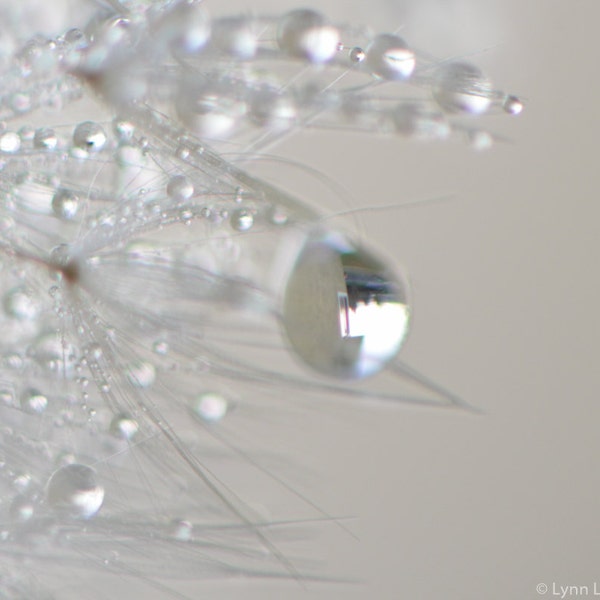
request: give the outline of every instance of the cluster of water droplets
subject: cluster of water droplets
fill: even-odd
[[[240,457],[242,450],[221,438],[221,422],[244,417],[243,405],[278,396],[282,388],[313,394],[387,396],[348,382],[377,373],[394,359],[406,336],[410,313],[407,285],[393,268],[345,232],[330,230],[316,209],[227,161],[217,150],[232,139],[247,155],[300,128],[331,128],[393,132],[410,137],[443,139],[453,133],[475,135],[480,120],[464,119],[496,111],[518,114],[523,106],[517,98],[498,91],[473,64],[432,60],[394,34],[370,35],[359,28],[337,27],[316,11],[300,9],[278,17],[211,18],[198,2],[110,2],[112,9],[83,9],[72,18],[81,23],[52,38],[37,34],[27,40],[17,28],[8,31],[0,53],[3,86],[0,95],[0,415],[0,550],[4,561],[16,568],[24,555],[48,587],[61,582],[52,569],[59,563],[147,580],[160,589],[160,577],[229,576],[234,573],[269,577],[318,578],[290,561],[282,548],[291,538],[277,539],[276,520],[265,522],[211,472],[204,459],[218,446]],[[30,579],[0,573],[0,594],[9,598],[45,596]],[[449,395],[429,400],[398,393],[386,399],[452,405]],[[278,365],[283,349],[306,366]],[[89,117],[67,126],[72,106]],[[257,462],[248,461],[261,478],[271,477]],[[18,9],[2,6],[7,23]],[[330,517],[312,506],[318,518]]]

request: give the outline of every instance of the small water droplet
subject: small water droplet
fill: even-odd
[[[46,150],[53,150],[57,147],[58,143],[58,138],[56,133],[53,129],[49,128],[41,128],[36,130],[34,135],[33,142],[35,148]]]
[[[167,184],[166,190],[169,197],[176,202],[182,202],[191,198],[194,193],[194,187],[188,178],[182,175],[176,175],[171,177]]]
[[[283,16],[278,27],[277,40],[280,48],[292,56],[308,60],[310,62],[319,64],[327,62],[333,58],[337,52],[340,39],[339,31],[329,23],[321,13],[310,9],[296,9]]]
[[[448,112],[478,115],[485,113],[491,105],[493,92],[490,81],[485,77],[478,67],[466,62],[455,62],[451,63],[445,63],[440,66],[434,76],[432,90],[433,96],[442,109]]]
[[[107,136],[102,126],[97,123],[90,121],[86,121],[77,125],[73,133],[73,142],[76,147],[84,149],[90,152],[98,152],[103,149],[107,141]]]
[[[366,52],[360,47],[356,46],[351,48],[349,52],[349,58],[351,62],[356,63],[360,63],[364,61],[366,57]]]
[[[48,504],[60,517],[72,519],[89,519],[96,515],[102,505],[104,498],[104,488],[98,484],[96,478],[96,472],[91,468],[85,465],[76,463],[63,466],[53,473],[48,482],[46,493]]]
[[[0,135],[0,151],[4,153],[16,153],[20,149],[21,145],[21,139],[19,135],[15,132],[8,131]]]
[[[42,414],[46,409],[48,405],[48,398],[38,390],[31,388],[24,392],[21,398],[21,405],[22,409],[31,414]]]
[[[7,315],[12,318],[23,321],[30,321],[35,319],[38,315],[40,311],[40,306],[38,301],[27,291],[23,288],[19,287],[8,291],[5,295],[3,301],[4,309]]]
[[[409,48],[403,39],[398,36],[391,34],[380,34],[373,39],[366,52],[366,63],[372,73],[377,76],[386,80],[403,81],[409,79],[413,73],[416,65],[416,60],[414,52]]]
[[[120,414],[115,416],[111,422],[110,427],[110,431],[113,436],[125,440],[131,440],[137,433],[139,429],[139,425],[137,421],[129,415],[125,413]]]
[[[503,108],[506,113],[513,116],[519,115],[523,110],[524,106],[522,101],[518,97],[511,95],[507,95],[503,103]]]
[[[73,220],[77,214],[79,207],[79,197],[73,192],[66,189],[60,188],[55,193],[52,200],[52,208],[55,215],[59,218],[65,220]]]
[[[254,218],[253,213],[245,209],[239,209],[232,212],[230,220],[230,224],[234,230],[242,232],[247,231],[251,229],[254,223]]]
[[[205,422],[214,423],[223,419],[227,412],[228,408],[228,402],[226,398],[219,393],[213,392],[205,392],[194,398],[192,402],[192,411]]]
[[[147,388],[153,385],[156,377],[156,372],[155,368],[152,364],[145,361],[137,361],[129,366],[127,370],[127,378],[132,385],[139,388]]]

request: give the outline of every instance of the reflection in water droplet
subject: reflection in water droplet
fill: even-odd
[[[118,438],[125,440],[130,440],[135,436],[139,429],[138,422],[128,414],[122,413],[114,417],[110,425],[110,430],[111,434]]]
[[[374,38],[367,50],[366,57],[366,61],[367,65],[373,74],[379,77],[387,80],[400,81],[406,80],[411,77],[415,69],[416,61],[414,52],[409,48],[402,38],[391,34],[380,34]]]
[[[361,378],[375,373],[396,355],[405,337],[408,328],[409,314],[406,285],[390,272],[386,265],[366,251],[354,245],[341,234],[327,233],[308,236],[287,283],[283,311],[283,324],[292,348],[303,361],[319,372],[341,378]]]
[[[73,141],[74,145],[80,148],[83,148],[91,152],[97,152],[103,149],[107,140],[106,134],[103,128],[98,124],[91,121],[88,121],[78,124],[73,133]]]
[[[104,489],[96,482],[96,472],[88,466],[80,464],[68,464],[54,472],[48,483],[46,495],[49,506],[61,517],[75,519],[90,519],[100,510],[104,497]]]

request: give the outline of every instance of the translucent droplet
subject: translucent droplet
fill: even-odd
[[[375,75],[387,80],[401,81],[406,80],[413,74],[415,68],[416,62],[415,54],[407,45],[403,39],[398,36],[391,34],[380,34],[373,39],[366,52],[366,63],[371,72]]]
[[[110,425],[110,430],[111,434],[118,438],[126,440],[130,440],[135,436],[139,429],[139,425],[137,421],[128,414],[122,413],[114,417]]]
[[[463,113],[478,115],[485,113],[491,105],[493,92],[490,82],[476,66],[465,62],[444,63],[439,67],[434,77],[432,90],[433,96],[442,109],[452,113]]]
[[[277,90],[267,87],[258,90],[252,94],[249,109],[249,117],[258,125],[273,131],[284,131],[291,128],[296,123],[297,117],[297,108],[293,99],[288,95],[284,94]]]
[[[40,309],[39,302],[28,292],[23,288],[19,287],[11,290],[6,293],[3,300],[5,313],[12,318],[24,321],[30,321],[35,319],[39,313]]]
[[[226,415],[228,408],[228,400],[222,395],[215,392],[206,392],[193,399],[192,404],[192,411],[203,420],[210,423],[218,422]]]
[[[21,140],[19,135],[15,132],[8,131],[0,135],[0,151],[6,153],[16,153],[20,148],[21,144]]]
[[[96,482],[96,472],[88,466],[80,464],[68,464],[56,470],[50,478],[47,486],[46,495],[48,504],[60,517],[74,519],[89,519],[96,515],[102,505],[104,498],[104,489]]]
[[[349,57],[351,62],[356,63],[360,63],[364,61],[366,57],[366,53],[362,48],[358,47],[353,47],[349,52]]]
[[[23,523],[30,520],[34,514],[35,510],[35,503],[31,498],[25,495],[17,495],[11,503],[9,513],[11,520],[16,522]]]
[[[73,220],[77,214],[79,207],[79,197],[73,192],[66,189],[60,188],[55,193],[52,200],[52,210],[57,217],[64,220]]]
[[[30,349],[30,354],[36,361],[41,366],[47,370],[61,377],[72,377],[79,359],[78,350],[76,346],[65,340],[57,333],[51,332],[40,336]]]
[[[249,211],[244,209],[238,209],[233,212],[230,219],[230,223],[233,229],[240,232],[247,231],[252,228],[254,222],[254,218],[253,213]]]
[[[215,23],[212,39],[216,47],[223,52],[242,60],[246,60],[255,56],[258,44],[258,37],[252,22],[242,17],[222,18]]]
[[[163,36],[175,51],[186,54],[195,54],[202,50],[209,40],[211,33],[211,24],[207,11],[197,3],[178,2],[162,22],[156,33],[159,37]]]
[[[311,234],[306,240],[287,283],[283,309],[283,325],[293,350],[304,362],[321,373],[342,378],[360,378],[376,373],[396,355],[407,333],[409,316],[406,285],[393,274],[384,263],[340,234],[330,232]]]
[[[183,542],[187,542],[192,539],[193,527],[192,523],[188,521],[179,519],[176,519],[171,522],[170,527],[170,533],[171,537],[177,541]]]
[[[329,23],[321,13],[308,9],[298,9],[287,13],[282,19],[279,26],[277,36],[278,43],[281,49],[293,56],[307,60],[313,63],[324,63],[332,59],[337,52],[340,39],[339,31]]]
[[[40,149],[48,150],[52,150],[56,148],[58,144],[58,138],[55,131],[50,128],[41,128],[36,130],[33,139],[34,147]]]
[[[147,388],[153,385],[156,377],[156,372],[155,368],[152,364],[145,361],[138,361],[129,366],[127,370],[127,377],[130,383],[136,387],[141,388]]]
[[[38,390],[34,389],[28,389],[23,394],[21,398],[21,405],[22,409],[31,414],[42,414],[46,409],[48,405],[48,398]]]
[[[107,136],[102,126],[97,123],[90,121],[86,121],[77,125],[73,133],[73,142],[75,146],[86,150],[90,152],[97,152],[103,149],[107,141]]]
[[[171,176],[166,188],[167,194],[171,199],[177,202],[181,202],[190,199],[194,193],[194,187],[187,177],[180,175]]]
[[[164,356],[169,352],[169,343],[164,340],[158,340],[154,342],[153,346],[153,350],[157,355]]]
[[[392,115],[393,121],[397,131],[399,134],[425,140],[431,139],[436,140],[446,139],[450,135],[451,131],[450,125],[442,113],[438,112],[429,112],[423,109],[421,105],[413,103],[401,103],[396,108]]]
[[[183,123],[201,137],[209,139],[218,139],[225,138],[233,132],[238,122],[247,113],[247,107],[244,101],[240,98],[227,86],[214,85],[188,89],[184,88],[178,98],[177,107],[178,114]]]
[[[524,106],[522,101],[516,96],[508,95],[504,100],[503,104],[503,108],[506,113],[515,116],[520,114],[523,110]]]
[[[121,142],[130,141],[133,137],[135,131],[135,127],[133,123],[125,119],[119,118],[115,118],[113,122],[113,130]]]

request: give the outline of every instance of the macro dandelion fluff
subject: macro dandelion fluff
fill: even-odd
[[[99,578],[107,591],[124,579],[164,597],[184,597],[177,584],[236,578],[285,581],[289,585],[340,585],[350,574],[332,572],[310,553],[301,554],[308,530],[334,526],[346,535],[344,524],[242,448],[246,421],[289,409],[284,396],[295,391],[303,402],[335,403],[340,399],[432,406],[458,406],[460,400],[396,360],[410,322],[410,294],[404,276],[347,228],[332,226],[326,209],[252,174],[252,159],[295,131],[335,129],[396,135],[417,140],[463,139],[480,149],[495,141],[479,118],[485,113],[519,114],[521,101],[499,90],[470,62],[433,59],[394,33],[371,34],[365,28],[336,24],[318,11],[302,8],[279,15],[209,16],[210,2],[109,1],[53,5],[53,26],[44,26],[40,4],[1,4],[3,28],[0,153],[2,324],[0,387],[2,419],[2,509],[0,592],[6,598],[82,597],[80,586]],[[287,512],[270,513],[250,506],[230,482],[231,462],[252,473],[252,488],[274,486],[284,493]],[[367,378],[386,368],[395,391],[384,391]]]

